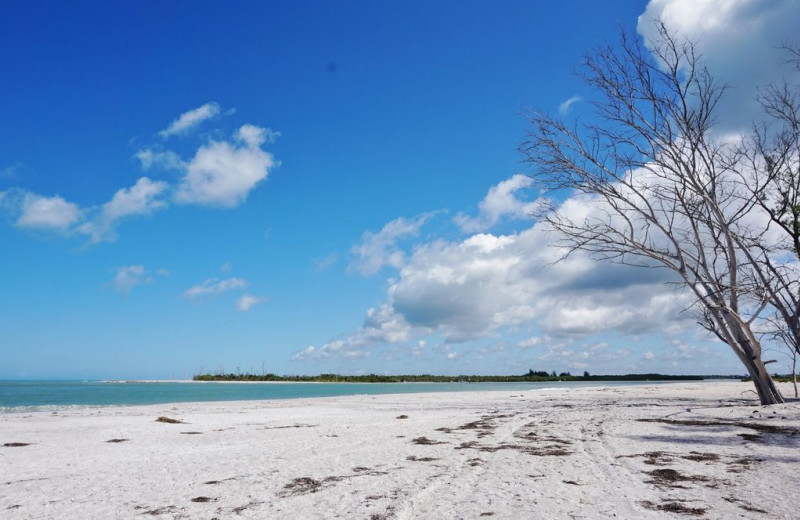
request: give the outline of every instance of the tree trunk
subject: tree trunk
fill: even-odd
[[[775,385],[761,358],[761,346],[747,324],[741,322],[737,315],[726,311],[723,315],[717,314],[717,322],[721,328],[725,328],[725,334],[719,337],[725,340],[746,367],[757,392],[761,405],[768,405],[784,403],[785,401],[782,395]]]
[[[760,400],[761,405],[768,405],[784,403],[785,401],[782,395],[775,385],[773,381],[761,359],[745,358],[743,360],[747,368]]]

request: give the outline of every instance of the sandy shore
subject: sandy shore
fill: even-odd
[[[800,403],[760,408],[748,385],[737,383],[684,383],[664,385],[496,392],[362,396],[281,401],[197,403],[26,413],[0,414],[0,518],[166,518],[207,519],[244,518],[449,519],[464,518],[672,518],[696,516],[706,518],[799,518],[796,492],[800,455]],[[157,422],[161,416],[183,423]],[[786,384],[784,395],[794,395]]]

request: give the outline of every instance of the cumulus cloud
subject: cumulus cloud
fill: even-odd
[[[558,110],[560,114],[565,115],[569,113],[571,107],[578,102],[582,101],[582,96],[572,96],[563,102],[559,104]]]
[[[242,289],[247,286],[247,282],[240,278],[233,277],[221,280],[214,278],[206,280],[201,284],[193,286],[186,290],[182,296],[192,299],[208,296],[218,295],[227,292]]]
[[[780,47],[788,42],[797,42],[797,28],[800,17],[800,2],[792,1],[777,2],[766,0],[651,0],[638,20],[638,31],[652,47],[658,39],[656,20],[661,19],[674,31],[696,42],[704,62],[718,79],[732,87],[718,106],[718,130],[722,132],[736,132],[749,129],[751,124],[762,115],[756,99],[758,88],[778,80],[790,71],[781,62],[787,57]]]
[[[110,285],[112,286],[115,291],[127,295],[135,286],[150,284],[154,281],[143,265],[131,265],[118,268],[115,276]]]
[[[453,221],[465,232],[478,232],[490,229],[505,217],[516,219],[530,218],[539,206],[540,201],[525,202],[517,198],[517,193],[532,186],[533,180],[527,176],[520,173],[491,187],[485,197],[479,204],[479,214],[475,217],[470,217],[462,213],[455,216]]]
[[[39,229],[47,229],[61,231],[66,231],[83,218],[83,211],[75,204],[67,201],[59,196],[48,197],[26,192],[22,197],[19,209],[20,213],[15,225],[21,227]]]
[[[429,212],[410,219],[400,217],[387,223],[377,234],[366,230],[362,235],[360,243],[352,248],[353,257],[347,269],[360,273],[363,277],[375,274],[384,266],[399,268],[403,265],[406,255],[397,245],[401,239],[417,236],[421,228],[428,219],[437,213]]]
[[[237,309],[243,312],[246,312],[256,305],[257,305],[266,301],[264,298],[257,297],[249,294],[244,294],[237,300],[236,305]]]
[[[134,156],[140,161],[142,169],[146,171],[151,169],[172,170],[181,170],[185,169],[186,165],[177,153],[168,150],[164,151],[153,150],[149,148],[138,150]]]
[[[178,135],[187,133],[197,127],[205,121],[217,117],[221,112],[220,106],[215,102],[209,102],[199,107],[183,113],[176,119],[165,129],[158,133],[163,138],[167,138],[174,135]]]
[[[179,183],[174,199],[180,203],[224,207],[234,207],[244,201],[252,189],[267,177],[270,170],[276,163],[272,155],[261,149],[261,145],[267,142],[271,135],[269,130],[252,125],[244,125],[235,133],[233,141],[213,141],[199,148],[194,157],[186,166],[186,173]]]
[[[127,216],[149,214],[157,210],[165,208],[167,204],[158,198],[168,189],[168,183],[159,181],[153,181],[146,177],[141,177],[132,187],[120,189],[115,193],[110,201],[103,205],[102,210],[104,218],[111,220],[117,220]]]
[[[294,359],[345,357],[346,353],[367,351],[375,345],[403,343],[433,335],[440,336],[449,344],[481,340],[533,324],[551,341],[555,338],[581,337],[610,332],[627,335],[656,331],[676,335],[693,321],[690,313],[682,313],[693,301],[688,295],[665,284],[675,280],[668,271],[599,262],[585,253],[578,252],[559,262],[565,251],[553,246],[553,234],[542,224],[538,223],[518,233],[506,235],[479,233],[460,241],[436,240],[415,245],[413,253],[403,261],[398,273],[389,280],[385,302],[367,311],[363,325],[352,333],[299,353]],[[516,346],[525,349],[540,345],[544,341],[535,335],[519,342]],[[571,198],[565,205],[577,211],[586,211]]]
[[[115,227],[118,221],[127,217],[139,215],[149,215],[159,210],[167,208],[167,204],[162,197],[168,189],[168,183],[159,181],[153,181],[146,177],[142,177],[131,187],[118,190],[112,197],[110,201],[104,204],[91,220],[80,226],[77,230],[90,236],[92,242],[113,241],[116,237]]]
[[[272,155],[260,147],[275,140],[280,134],[269,129],[245,123],[234,134],[230,141],[210,141],[200,146],[191,160],[185,161],[175,152],[163,149],[162,145],[140,149],[135,155],[144,170],[176,170],[184,173],[177,184],[140,177],[133,186],[117,190],[107,203],[82,207],[59,195],[47,196],[16,188],[0,192],[0,210],[8,214],[19,228],[53,231],[64,236],[84,235],[89,237],[89,243],[116,241],[118,222],[129,217],[148,215],[167,208],[170,202],[222,207],[233,207],[244,201],[251,190],[267,177],[270,169],[277,164]],[[160,134],[164,136],[187,132],[204,121],[217,116],[221,110],[216,103],[209,103],[183,114]],[[0,176],[13,176],[18,164],[0,172]]]
[[[7,191],[0,201],[0,207],[15,218],[16,226],[23,228],[53,231],[66,236],[74,234],[88,235],[91,243],[103,241],[113,241],[116,237],[115,228],[118,220],[137,215],[148,215],[167,206],[163,198],[169,187],[166,182],[154,181],[143,176],[131,187],[118,190],[109,201],[101,206],[92,206],[84,208],[59,196],[45,196],[18,189]]]
[[[294,355],[292,360],[324,359],[335,357],[350,359],[356,359],[368,355],[368,349],[376,344],[387,343],[395,343],[408,340],[411,327],[405,320],[402,315],[398,314],[389,304],[383,304],[367,311],[363,326],[354,333],[344,338],[337,339],[327,342],[320,347],[310,346]],[[419,344],[421,348],[425,346],[425,342]]]

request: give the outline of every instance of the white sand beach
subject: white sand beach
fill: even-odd
[[[162,518],[166,519],[285,518],[409,519],[548,518],[799,518],[800,514],[796,493],[800,454],[800,402],[760,408],[749,384],[725,382],[491,392],[361,396],[281,401],[194,403],[130,407],[86,408],[55,412],[9,413],[0,415],[0,517],[12,519]],[[793,395],[790,385],[782,386],[785,396]],[[181,423],[158,422],[162,416]]]

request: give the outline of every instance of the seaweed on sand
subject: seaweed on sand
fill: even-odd
[[[187,424],[183,421],[171,418],[165,416],[161,416],[156,419],[156,422],[172,424]]]
[[[643,501],[639,503],[647,509],[659,511],[663,511],[692,516],[704,516],[708,509],[700,508],[693,508],[685,506],[682,502],[675,501],[667,502],[663,502],[660,504],[656,504],[650,501]]]

